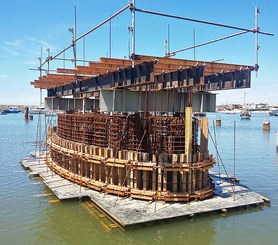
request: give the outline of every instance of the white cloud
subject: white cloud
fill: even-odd
[[[18,50],[8,46],[3,46],[2,49],[5,53],[6,55],[1,56],[4,57],[10,56],[14,57],[18,56],[21,54],[17,51]]]
[[[5,74],[1,74],[0,77],[0,79],[3,79],[7,77],[7,75]]]
[[[50,48],[50,50],[54,49],[54,48],[51,44],[39,39],[35,37],[27,36],[29,37],[25,37],[25,38],[28,42],[30,45],[31,46],[43,47],[43,51],[45,51],[46,48]]]
[[[23,42],[21,40],[17,39],[16,40],[10,41],[8,41],[4,42],[4,45],[15,47],[17,47],[21,46]]]

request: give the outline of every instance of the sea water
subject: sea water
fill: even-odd
[[[24,121],[23,114],[0,115],[0,245],[65,244],[94,244],[212,244],[278,244],[278,230],[277,226],[278,214],[278,156],[276,152],[276,130],[278,130],[278,117],[271,117],[266,114],[252,114],[251,120],[241,120],[238,114],[232,115],[212,113],[208,115],[210,122],[210,133],[213,137],[227,172],[232,175],[235,167],[236,176],[242,184],[246,185],[258,193],[271,199],[271,205],[260,206],[256,208],[252,207],[228,212],[226,216],[215,213],[196,215],[191,220],[187,217],[135,226],[123,231],[117,228],[110,230],[104,225],[100,217],[93,215],[84,207],[84,203],[77,200],[65,201],[53,204],[48,202],[53,196],[42,196],[51,193],[48,189],[39,179],[31,177],[28,173],[24,171],[19,163],[22,158],[28,157],[30,152],[35,150],[35,142],[38,138],[43,137],[44,133],[37,130],[38,122],[43,124],[47,119],[40,119],[36,114],[33,121]],[[270,130],[263,131],[263,121],[270,121]],[[223,167],[216,164],[212,171],[224,173]],[[215,147],[210,139],[209,145],[210,151],[216,156]],[[221,119],[222,123],[220,127],[214,127],[213,122],[217,119]]]

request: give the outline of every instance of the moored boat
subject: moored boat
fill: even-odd
[[[241,119],[250,119],[251,117],[251,115],[250,111],[246,110],[242,110],[244,111],[241,111],[240,115]]]
[[[3,111],[0,111],[0,115],[7,115],[7,113]]]
[[[269,115],[272,116],[278,116],[278,110],[271,110],[270,112],[269,110]]]
[[[7,114],[8,113],[18,113],[22,111],[17,108],[13,107],[12,107],[8,109],[4,109],[3,112]]]

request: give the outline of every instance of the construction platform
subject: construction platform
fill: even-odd
[[[187,203],[167,203],[160,201],[149,202],[130,198],[123,198],[95,191],[81,186],[64,179],[50,170],[47,166],[42,156],[41,158],[37,159],[33,158],[22,159],[21,163],[25,169],[30,170],[30,174],[35,175],[39,175],[43,180],[43,181],[57,197],[60,200],[89,197],[95,205],[112,218],[123,227],[143,223],[168,219],[185,216],[191,217],[197,214],[212,212],[217,211],[226,213],[229,209],[250,206],[256,206],[265,202],[269,202],[269,200],[251,190],[247,187],[237,182],[233,182],[225,176],[216,176],[216,174],[211,174],[215,184],[214,196],[212,198],[200,201],[194,201]]]

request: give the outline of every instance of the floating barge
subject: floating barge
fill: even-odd
[[[89,196],[94,203],[123,226],[163,219],[250,205],[257,205],[263,202],[262,198],[242,185],[233,183],[225,178],[221,178],[221,184],[209,172],[216,160],[208,151],[208,120],[205,116],[199,120],[193,116],[193,112],[215,111],[215,95],[209,92],[227,89],[249,88],[251,84],[251,71],[257,70],[258,66],[239,65],[141,55],[135,54],[133,46],[133,53],[130,60],[113,58],[100,58],[98,62],[92,61],[86,66],[75,65],[75,69],[57,68],[55,75],[48,73],[31,83],[36,88],[47,89],[46,109],[66,112],[58,115],[58,124],[49,126],[46,142],[47,148],[45,158],[41,161],[33,163],[26,159],[22,164],[41,176],[46,184],[60,199]],[[73,40],[71,45],[55,56],[49,56],[44,64],[55,58],[72,46],[75,51],[75,42],[84,37],[85,35]],[[130,7],[133,14],[136,9],[133,2],[103,22],[100,26]],[[133,23],[133,40],[135,27]]]
[[[114,222],[123,227],[150,222],[158,222],[162,220],[180,217],[187,217],[191,218],[195,215],[205,213],[217,212],[225,215],[229,210],[243,208],[250,206],[255,207],[265,202],[269,202],[269,200],[237,182],[235,184],[226,176],[219,176],[215,173],[209,174],[215,184],[215,188],[213,192],[213,197],[202,201],[197,200],[186,203],[182,202],[166,202],[157,200],[153,201],[143,201],[136,198],[126,198],[108,194],[83,187],[79,184],[83,181],[80,178],[80,183],[75,183],[64,178],[52,171],[48,166],[44,158],[37,159],[35,158],[28,158],[21,161],[24,168],[30,170],[30,174],[35,175],[39,175],[52,192],[61,200],[76,199],[80,199],[84,197],[89,197],[102,213],[107,215],[114,220]]]

